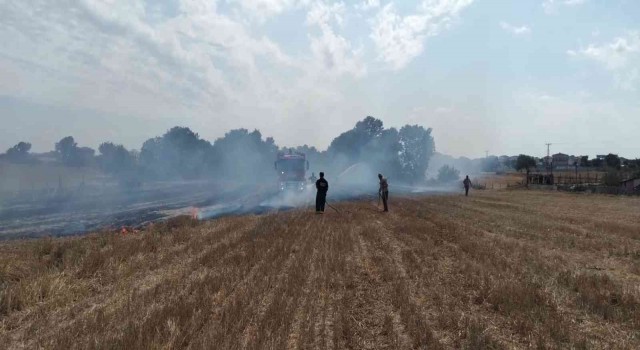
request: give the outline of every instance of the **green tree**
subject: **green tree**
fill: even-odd
[[[30,160],[29,152],[32,146],[30,143],[24,142],[20,142],[7,150],[6,155],[9,160],[13,162],[26,162]]]
[[[459,170],[458,170],[453,167],[448,165],[443,165],[438,171],[437,180],[442,183],[448,183],[456,181],[458,181],[460,177],[459,172],[460,174]]]
[[[583,167],[587,167],[591,165],[589,160],[588,156],[581,156],[580,159],[579,165]]]
[[[72,136],[65,137],[55,144],[55,151],[57,154],[59,159],[64,165],[71,166],[83,166],[88,164],[94,160],[95,150],[88,147],[78,147],[77,144]]]
[[[387,178],[402,179],[402,165],[399,156],[401,152],[400,137],[398,130],[394,128],[382,130],[377,136],[373,138],[363,147],[359,161],[366,163],[373,169],[384,174]]]
[[[534,158],[530,156],[522,154],[520,154],[517,158],[515,166],[515,169],[518,171],[526,170],[526,172],[528,175],[531,169],[536,167],[536,162]]]
[[[601,168],[603,165],[603,160],[599,158],[595,158],[591,160],[591,165],[595,168]]]
[[[89,147],[80,147],[75,150],[74,161],[73,159],[72,165],[79,166],[83,166],[88,165],[94,160],[95,154],[95,150]]]
[[[111,142],[104,142],[98,148],[100,153],[99,162],[100,166],[106,173],[115,174],[120,174],[132,171],[135,166],[135,157],[122,145],[116,145]]]
[[[267,183],[275,176],[274,163],[278,149],[273,138],[269,137],[263,139],[261,132],[257,130],[250,132],[246,129],[236,129],[228,132],[223,137],[216,140],[208,156],[208,162],[212,168],[211,173],[220,178],[232,179],[239,182],[254,182],[267,181]]]
[[[607,154],[609,155],[606,155],[604,160],[606,166],[611,168],[618,169],[618,171],[621,167],[621,162],[619,156],[611,153]]]
[[[364,134],[369,138],[379,137],[383,130],[383,123],[382,121],[371,116],[368,116],[364,119],[356,123],[355,130],[361,131]]]
[[[71,165],[74,161],[77,149],[77,144],[72,136],[68,136],[63,138],[55,144],[55,150],[61,162],[66,165]]]
[[[327,152],[332,158],[340,157],[344,157],[349,165],[360,160],[366,145],[382,135],[384,129],[382,121],[368,115],[365,119],[357,122],[354,128],[341,134],[334,139],[329,146]]]
[[[159,178],[181,178],[188,179],[200,177],[206,168],[206,160],[212,146],[209,142],[200,138],[198,134],[185,127],[173,127],[162,136],[149,139],[144,142],[140,154],[140,164],[147,176]]]
[[[363,163],[390,178],[410,182],[423,180],[431,157],[435,149],[431,129],[426,129],[417,125],[407,125],[398,130],[394,128],[385,129],[381,120],[369,116],[361,121],[357,122],[354,128],[341,134],[332,141],[327,151],[327,158],[331,163],[333,170],[337,173],[356,163]]]
[[[400,149],[400,162],[402,166],[403,177],[410,181],[419,181],[424,180],[425,173],[431,158],[435,150],[435,146],[433,138],[431,135],[432,129],[430,128],[426,129],[418,125],[406,125],[400,129],[399,133]]]

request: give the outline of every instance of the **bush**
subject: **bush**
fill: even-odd
[[[451,182],[458,181],[460,177],[459,174],[459,170],[458,170],[453,167],[446,165],[444,165],[439,169],[437,179],[440,183],[447,183]]]
[[[606,186],[619,186],[623,179],[622,177],[622,173],[618,170],[614,168],[607,168],[605,175],[602,178],[602,184]]]

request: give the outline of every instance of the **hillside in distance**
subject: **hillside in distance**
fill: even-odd
[[[0,343],[10,348],[113,348],[330,349],[505,348],[640,348],[640,258],[639,199],[512,190],[472,192],[470,197],[454,195],[392,197],[390,214],[381,214],[372,200],[339,203],[323,215],[315,215],[310,208],[260,215],[225,217],[205,222],[181,216],[137,233],[100,233],[74,238],[0,242]]]

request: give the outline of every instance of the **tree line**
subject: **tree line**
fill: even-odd
[[[122,145],[107,141],[100,144],[97,153],[93,148],[79,146],[72,136],[68,136],[55,143],[53,151],[48,153],[58,163],[68,167],[96,166],[106,173],[125,180],[161,180],[217,178],[238,181],[257,181],[275,176],[273,165],[277,152],[284,149],[278,146],[272,137],[264,137],[259,130],[233,129],[211,143],[188,128],[176,126],[160,136],[146,140],[139,150],[129,150]],[[306,145],[291,148],[292,150],[305,153],[313,169],[330,170],[337,173],[356,163],[364,163],[398,181],[413,183],[424,180],[425,172],[436,147],[430,129],[417,125],[406,125],[399,129],[385,128],[381,120],[368,116],[355,124],[353,128],[338,135],[325,150],[321,151],[312,146]],[[38,157],[30,152],[31,143],[21,142],[7,150],[1,157],[13,163],[29,163],[38,162]]]

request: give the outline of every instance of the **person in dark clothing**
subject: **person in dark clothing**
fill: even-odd
[[[470,185],[471,187],[471,179],[470,181],[468,174],[465,179],[464,178],[463,183],[465,191],[465,196],[468,196]]]
[[[319,173],[320,178],[316,182],[317,195],[316,196],[316,213],[323,213],[325,208],[326,199],[326,195],[329,187],[328,183],[324,177],[324,172]]]
[[[309,178],[309,181],[312,183],[316,182],[317,178],[315,175],[316,174],[312,172],[312,174]]]
[[[388,196],[389,198],[388,184],[387,179],[382,176],[382,174],[378,174],[378,177],[380,181],[379,184],[380,185],[379,190],[379,195],[382,200],[384,208],[384,212],[388,212]]]

